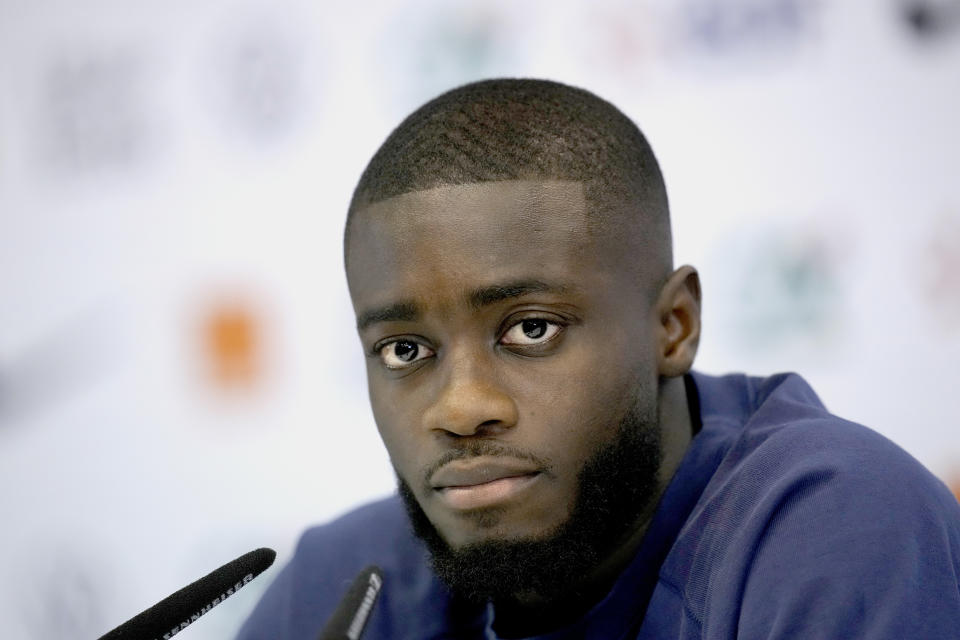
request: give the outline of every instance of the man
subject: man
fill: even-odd
[[[493,80],[457,88],[422,106],[394,131],[370,162],[353,195],[345,235],[345,264],[367,368],[373,415],[398,476],[399,496],[372,504],[305,534],[291,563],[282,571],[240,634],[241,638],[315,638],[356,572],[372,562],[384,571],[383,594],[367,630],[366,638],[945,638],[960,635],[960,507],[944,486],[904,452],[874,432],[831,416],[799,376],[715,378],[691,372],[700,332],[700,285],[693,267],[673,268],[666,193],[656,160],[638,128],[616,108],[586,91],[546,81]]]

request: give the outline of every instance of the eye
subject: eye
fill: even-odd
[[[500,339],[501,343],[507,345],[535,345],[548,341],[559,333],[562,327],[557,323],[540,318],[528,318],[520,321],[510,327]]]
[[[396,340],[384,344],[377,349],[378,354],[386,367],[392,369],[398,369],[410,366],[419,361],[434,355],[433,351],[427,347],[417,342],[410,340]]]

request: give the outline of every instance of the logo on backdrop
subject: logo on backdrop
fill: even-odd
[[[960,0],[901,0],[900,13],[903,23],[907,30],[921,40],[928,41],[940,39],[949,35],[954,35],[960,32]]]
[[[842,330],[840,306],[842,302],[838,269],[842,256],[837,246],[835,230],[827,229],[821,221],[792,223],[788,225],[737,230],[720,243],[712,268],[718,280],[728,290],[718,292],[717,299],[722,306],[723,326],[737,348],[757,353],[771,353],[776,350],[823,342]]]
[[[944,328],[954,331],[960,329],[960,250],[960,210],[948,209],[932,222],[925,246],[921,247],[919,259],[924,296],[933,316],[939,320]]]
[[[262,313],[251,301],[238,297],[210,302],[202,312],[199,343],[201,360],[208,379],[215,386],[225,390],[250,390],[262,380],[264,372],[264,325]]]
[[[734,52],[759,49],[768,50],[783,50],[791,48],[810,35],[819,20],[820,3],[803,0],[687,0],[677,6],[680,29],[690,42],[711,53]]]
[[[39,127],[42,161],[55,170],[67,172],[86,172],[94,170],[123,168],[140,162],[148,151],[147,100],[139,53],[130,47],[116,46],[99,50],[66,49],[53,59],[43,76]]]
[[[251,20],[245,27],[226,33],[213,52],[213,68],[210,83],[218,89],[216,116],[224,115],[242,134],[261,142],[280,136],[290,131],[305,115],[308,96],[306,77],[308,43],[295,28],[269,20]]]
[[[391,95],[385,98],[399,111],[406,112],[423,101],[455,86],[480,78],[516,74],[516,69],[524,69],[526,54],[522,48],[521,25],[512,24],[511,13],[494,6],[476,5],[464,8],[446,9],[444,5],[436,5],[429,13],[413,12],[404,5],[386,22],[388,26],[378,39],[382,48],[376,59],[384,62],[375,72]]]

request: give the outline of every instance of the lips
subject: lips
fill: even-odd
[[[513,497],[537,481],[542,472],[528,461],[500,458],[478,457],[451,461],[433,474],[430,480],[431,486],[448,506],[460,510],[481,508],[505,501]]]

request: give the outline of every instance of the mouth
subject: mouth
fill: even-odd
[[[494,506],[515,497],[535,483],[542,475],[541,469],[531,468],[529,461],[483,458],[473,458],[453,461],[440,469],[431,477],[431,487],[442,502],[452,509],[464,511]]]

